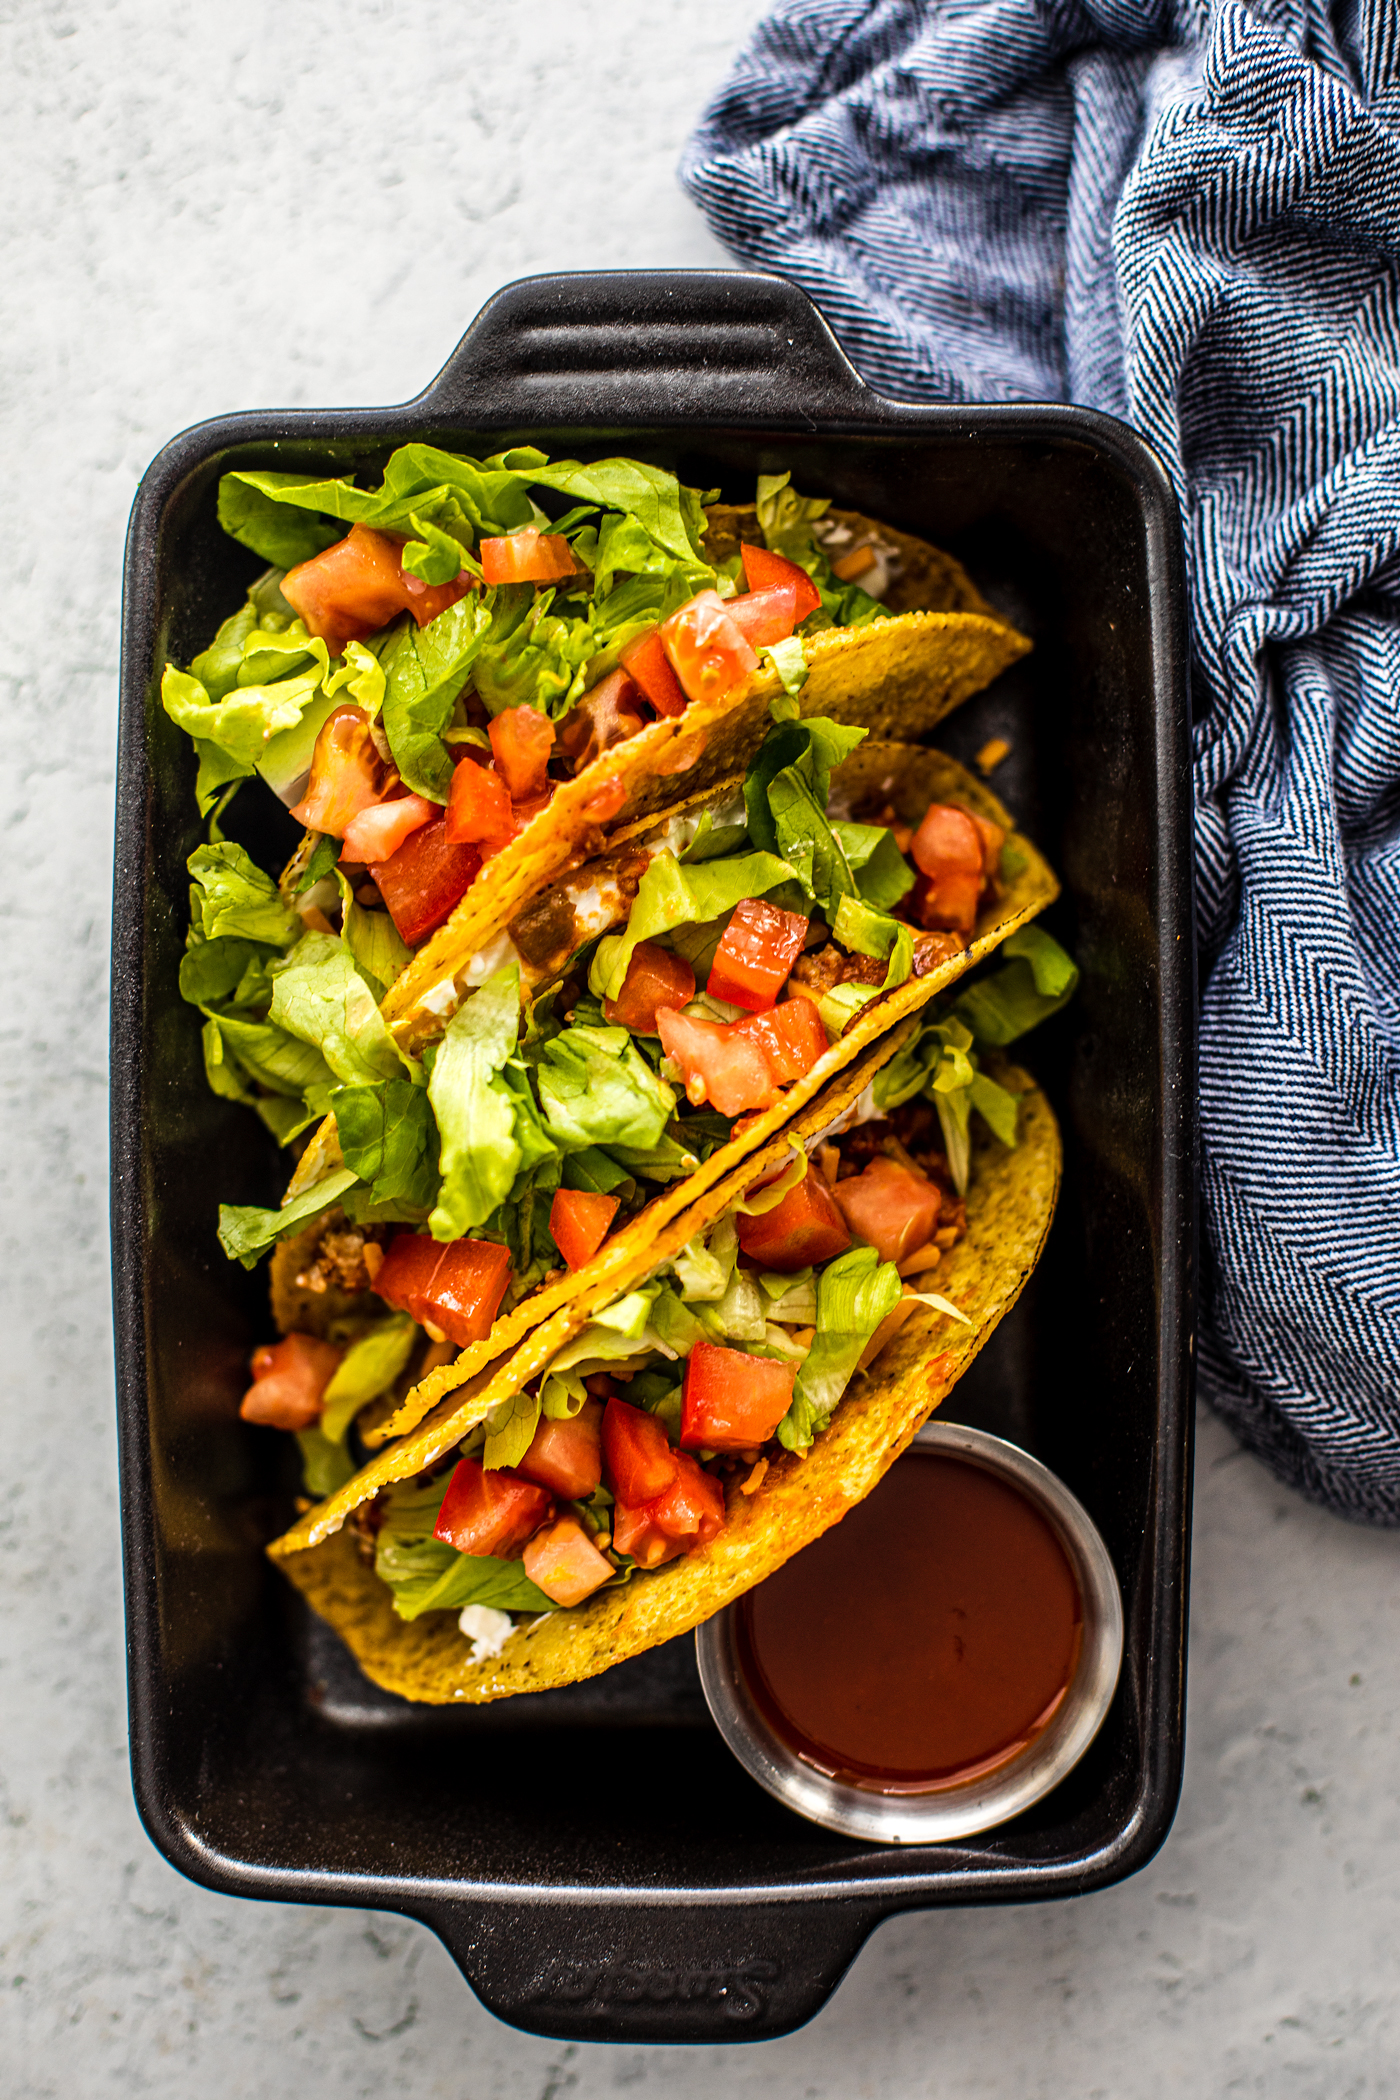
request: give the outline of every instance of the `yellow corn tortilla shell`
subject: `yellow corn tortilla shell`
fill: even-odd
[[[911,979],[864,1007],[806,1077],[792,1085],[737,1138],[718,1150],[687,1177],[666,1187],[641,1213],[608,1239],[592,1263],[577,1273],[561,1272],[531,1293],[496,1324],[488,1341],[473,1345],[411,1392],[396,1413],[371,1433],[376,1442],[407,1433],[454,1384],[473,1375],[487,1357],[496,1356],[596,1280],[609,1281],[629,1271],[636,1251],[651,1248],[657,1233],[787,1125],[842,1071],[1053,900],[1059,885],[1048,864],[1029,842],[1011,830],[1011,818],[996,798],[951,758],[933,750],[866,740],[834,775],[835,798],[858,804],[875,791],[887,793],[905,818],[916,823],[932,801],[957,800],[1007,830],[1011,857],[1019,862],[997,899],[984,908],[970,946],[924,976]]]
[[[390,1591],[360,1559],[352,1536],[336,1533],[307,1551],[295,1551],[295,1532],[270,1549],[303,1595],[349,1646],[367,1677],[383,1688],[415,1701],[479,1703],[574,1683],[697,1626],[781,1566],[869,1493],[966,1368],[1019,1295],[1049,1231],[1060,1177],[1060,1137],[1047,1102],[1022,1073],[993,1066],[1002,1082],[1023,1088],[1020,1144],[1010,1151],[986,1135],[975,1144],[966,1236],[937,1271],[938,1291],[961,1308],[973,1324],[967,1329],[920,1305],[866,1373],[858,1373],[829,1425],[804,1458],[785,1452],[773,1461],[752,1497],[730,1489],[726,1527],[711,1546],[516,1629],[497,1658],[476,1663],[452,1612],[435,1612],[405,1623],[393,1612]]]
[[[414,1034],[423,995],[464,966],[528,900],[569,867],[594,856],[623,829],[742,768],[768,725],[769,703],[783,691],[776,672],[760,669],[740,692],[712,702],[692,702],[681,717],[659,719],[597,760],[578,778],[558,784],[547,808],[487,864],[445,924],[429,938],[389,991],[382,1010],[395,1035]],[[849,513],[832,514],[900,545],[906,564],[899,580],[902,607],[893,617],[864,628],[831,629],[804,640],[810,674],[797,699],[802,713],[865,725],[877,736],[916,739],[1031,648],[1031,643],[986,605],[956,561],[924,543]],[[599,796],[622,787],[626,800],[608,813]],[[753,512],[726,511],[725,518],[752,521]]]

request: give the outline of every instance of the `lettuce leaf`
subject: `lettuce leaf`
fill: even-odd
[[[340,1443],[356,1413],[393,1385],[408,1363],[419,1333],[410,1315],[397,1313],[377,1322],[351,1343],[325,1390],[320,1431],[332,1444]]]
[[[194,880],[190,894],[191,923],[205,941],[231,937],[265,944],[280,951],[289,947],[302,931],[301,919],[283,903],[276,883],[255,864],[243,848],[231,842],[199,846],[186,863]]]
[[[252,1206],[220,1205],[218,1237],[226,1255],[251,1270],[262,1253],[279,1240],[296,1234],[314,1217],[337,1203],[357,1178],[350,1169],[339,1169],[276,1210]]]
[[[539,1047],[536,1079],[544,1118],[559,1147],[567,1151],[616,1144],[643,1151],[658,1147],[675,1107],[675,1090],[656,1075],[638,1051],[625,1028],[574,1025]]]
[[[882,1263],[874,1247],[858,1244],[822,1269],[817,1280],[816,1335],[796,1378],[792,1404],[777,1429],[779,1440],[790,1450],[805,1451],[830,1419],[872,1335],[902,1297],[903,1286],[895,1263]]]
[[[841,839],[827,816],[831,774],[869,733],[863,728],[840,725],[821,717],[779,720],[769,731],[746,776],[743,790],[750,836],[757,848],[782,856],[806,893],[832,917],[842,896],[857,896],[858,888]]]
[[[926,1022],[912,1040],[877,1074],[872,1086],[875,1106],[882,1114],[921,1094],[932,1102],[938,1114],[951,1174],[960,1193],[966,1193],[970,1171],[970,1113],[976,1108],[1001,1142],[1013,1147],[1017,1140],[1018,1103],[1015,1096],[979,1071],[971,1031],[958,1016],[956,1006],[943,1020]]]
[[[953,1010],[978,1041],[997,1047],[1006,1046],[1062,1008],[1073,995],[1078,983],[1079,969],[1061,946],[1035,923],[1018,928],[1002,945],[998,956],[1008,958],[1005,966],[970,986],[958,999]]]
[[[487,1470],[514,1467],[525,1455],[533,1439],[541,1415],[541,1398],[521,1391],[495,1407],[487,1418],[487,1433],[482,1462]]]
[[[908,980],[913,968],[913,935],[908,925],[870,907],[857,897],[847,895],[841,898],[833,924],[833,933],[838,944],[850,951],[879,959],[889,958],[886,975],[880,990],[888,990]]]
[[[454,765],[443,735],[452,722],[455,701],[465,684],[493,622],[476,591],[469,593],[421,630],[411,621],[392,630],[378,658],[385,680],[382,710],[383,728],[400,774],[413,790],[438,803],[446,803]]]
[[[421,1487],[398,1488],[390,1497],[376,1544],[375,1572],[391,1589],[395,1612],[408,1621],[428,1610],[449,1609],[457,1611],[470,1604],[523,1612],[545,1612],[556,1607],[525,1575],[522,1561],[465,1555],[432,1536],[451,1474]]]
[[[327,1096],[335,1077],[316,1046],[309,1044],[271,1022],[250,1021],[228,1013],[217,1014],[202,1008],[206,1021],[206,1071],[211,1057],[209,1030],[216,1029],[221,1045],[216,1061],[232,1058],[249,1077],[278,1094],[305,1098],[315,1089]]]
[[[511,963],[498,970],[462,1004],[450,1022],[433,1059],[427,1090],[440,1135],[441,1190],[429,1223],[434,1236],[443,1241],[459,1238],[485,1223],[510,1195],[518,1176],[557,1150],[542,1128],[517,1050],[520,1021],[519,966]]]
[[[862,900],[876,910],[888,912],[913,888],[916,878],[888,828],[836,820],[831,826],[844,851]]]
[[[348,1085],[368,1084],[400,1074],[402,1059],[381,1015],[373,990],[359,973],[348,945],[336,936],[313,932],[305,934],[286,958],[275,967],[268,1021],[318,1050],[335,1078]]]
[[[399,935],[388,912],[368,909],[358,904],[348,880],[333,859],[334,872],[342,900],[342,937],[360,973],[380,1002],[412,956],[412,952]],[[330,843],[334,849],[339,843],[331,839]]]
[[[701,924],[720,918],[745,898],[759,897],[792,880],[793,869],[771,852],[759,851],[683,867],[669,850],[654,857],[643,876],[624,933],[600,939],[589,974],[589,988],[596,998],[616,998],[620,993],[635,947],[686,923]]]
[[[329,1096],[344,1161],[368,1187],[374,1205],[415,1209],[425,1213],[436,1203],[439,1184],[437,1132],[425,1090],[405,1079],[395,1078],[372,1084],[337,1087]]]

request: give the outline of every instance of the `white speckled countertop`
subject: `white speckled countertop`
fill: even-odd
[[[136,1821],[127,1775],[105,1218],[105,1018],[110,830],[122,535],[139,472],[176,428],[235,406],[396,401],[424,385],[489,292],[533,269],[722,263],[671,173],[685,133],[755,13],[754,0],[500,0],[160,6],[153,0],[14,0],[0,14],[8,140],[3,201],[4,779],[3,1290],[9,1476],[0,1495],[0,2090],[7,2098],[455,2096],[762,2093],[784,2099],[1127,2099],[1226,2094],[1356,2100],[1400,2086],[1400,1807],[1395,1748],[1400,1705],[1400,1541],[1351,1529],[1293,1500],[1204,1418],[1198,1465],[1189,1741],[1184,1802],[1164,1851],[1130,1884],[1068,1905],[912,1915],[880,1930],[822,2016],[793,2038],[729,2052],[558,2045],[517,2035],[485,2014],[428,1931],[389,1916],[231,1901],[185,1883],[156,1855]]]

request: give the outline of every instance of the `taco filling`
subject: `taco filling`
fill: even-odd
[[[218,845],[195,854],[197,917],[181,982],[206,1012],[206,1055],[216,1088],[236,1057],[259,1086],[255,1104],[294,1132],[327,1111],[280,1208],[221,1207],[224,1250],[249,1266],[278,1241],[273,1298],[281,1327],[314,1336],[335,1320],[391,1306],[440,1354],[416,1356],[418,1382],[460,1348],[485,1347],[497,1318],[548,1283],[557,1293],[669,1191],[672,1212],[685,1205],[698,1173],[782,1120],[788,1100],[808,1099],[857,1021],[879,1033],[880,1001],[961,969],[979,916],[996,908],[1007,832],[979,810],[933,801],[912,825],[889,802],[891,773],[952,766],[935,754],[872,748],[854,809],[844,815],[839,776],[865,733],[814,719],[778,722],[730,800],[690,809],[548,892],[445,989],[456,1005],[438,1037],[413,1053],[390,1034],[377,1008],[364,909],[347,895],[343,933],[300,933],[269,880]],[[1022,926],[1006,945],[1022,1002],[1018,1027],[982,1038],[1003,1043],[1068,997],[1073,966],[1036,926]],[[289,1386],[290,1351],[244,1401],[248,1418],[300,1431],[312,1418],[312,1380]],[[281,915],[282,946],[251,940]],[[417,1345],[411,1337],[393,1371],[399,1376]]]

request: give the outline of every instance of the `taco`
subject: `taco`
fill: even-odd
[[[791,491],[787,475],[761,478],[754,507],[709,507],[668,473],[636,461],[556,462],[525,446],[479,462],[413,443],[392,454],[379,490],[285,473],[231,472],[220,481],[219,518],[232,537],[274,564],[186,671],[167,665],[161,689],[166,712],[197,741],[200,813],[221,808],[240,780],[258,772],[308,828],[283,882],[284,899],[320,931],[350,909],[349,892],[373,887],[377,906],[359,932],[386,987],[414,961],[387,1010],[394,1021],[568,864],[594,854],[614,831],[741,766],[771,698],[799,691],[801,709],[907,736],[920,734],[1030,646],[984,602],[957,563],[912,537]],[[536,497],[565,512],[550,519]]]
[[[273,1301],[284,1342],[260,1353],[243,1412],[251,1420],[308,1431],[337,1358],[322,1345],[381,1330],[386,1306],[397,1308],[401,1355],[377,1395],[360,1390],[357,1356],[324,1399],[339,1434],[362,1404],[381,1401],[358,1430],[367,1447],[407,1432],[428,1410],[564,1305],[624,1277],[664,1230],[813,1101],[829,1083],[1001,942],[1020,944],[1012,973],[1032,971],[1025,1012],[1033,1019],[1067,997],[1073,966],[1029,921],[1056,893],[1053,875],[992,797],[940,752],[868,741],[861,730],[796,718],[773,726],[745,775],[624,841],[531,904],[447,987],[441,1039],[397,1048],[399,1073],[331,1089],[333,1117],[307,1149],[280,1209],[222,1208],[225,1250],[250,1264],[274,1241]],[[302,942],[272,968],[276,1014],[292,1022],[322,966]],[[331,1485],[325,1451],[310,1484]],[[947,840],[961,842],[965,863],[954,869]]]
[[[967,1030],[950,1017],[884,1037],[781,1134],[654,1240],[629,1273],[562,1306],[507,1359],[485,1368],[268,1550],[378,1685],[414,1700],[482,1702],[571,1683],[692,1628],[778,1567],[868,1493],[965,1368],[1020,1291],[1050,1228],[1061,1159],[1054,1117],[1029,1076],[1003,1061],[967,1078]],[[950,1115],[948,1101],[971,1086],[1000,1135],[979,1123],[968,1147],[968,1100]]]

